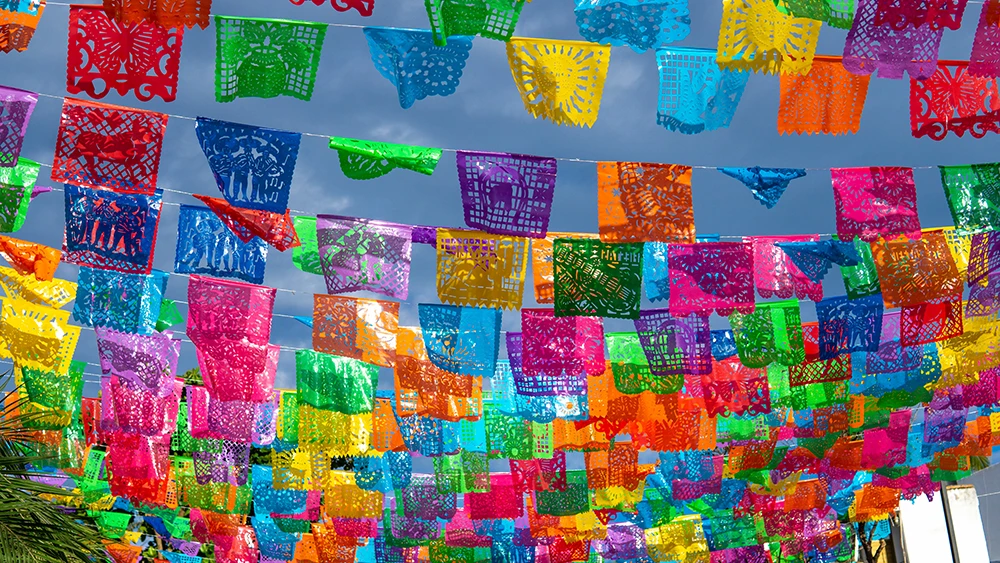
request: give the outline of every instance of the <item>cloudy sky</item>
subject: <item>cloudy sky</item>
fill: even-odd
[[[657,162],[709,166],[770,166],[819,168],[878,165],[923,166],[997,161],[997,139],[949,138],[943,142],[910,138],[908,110],[909,81],[873,80],[858,136],[782,137],[776,131],[779,81],[776,76],[752,75],[731,128],[689,137],[656,125],[658,78],[654,53],[635,54],[630,48],[614,48],[598,122],[592,129],[561,127],[526,114],[512,80],[502,42],[477,38],[456,95],[424,99],[407,111],[400,108],[395,88],[374,69],[361,29],[329,27],[312,101],[243,99],[220,105],[214,98],[215,33],[212,27],[185,33],[177,101],[144,103],[111,93],[102,101],[186,116],[203,116],[296,131],[449,148],[516,152],[569,158]],[[334,213],[406,223],[464,226],[453,153],[446,153],[432,178],[401,170],[367,183],[346,179],[324,139],[303,138],[289,207],[314,213]],[[698,232],[737,235],[829,233],[836,229],[829,171],[816,170],[792,185],[777,207],[769,211],[755,201],[744,186],[715,170],[694,171],[694,205]],[[28,52],[0,55],[0,84],[64,96],[68,7],[50,3]],[[336,12],[329,4],[295,6],[287,0],[215,0],[213,12],[225,15],[280,18],[343,24],[428,28],[426,12],[419,0],[377,0],[372,18]],[[218,196],[218,192],[189,120],[170,118],[160,170],[160,187]],[[560,162],[550,230],[597,232],[596,173],[594,164]],[[270,250],[265,284],[296,291],[278,293],[277,313],[309,315],[313,293],[325,291],[322,279],[294,269],[290,254]],[[518,36],[579,40],[571,0],[538,0],[525,6],[517,31]],[[39,197],[30,208],[27,225],[16,236],[57,247],[62,244],[63,196],[57,192]],[[60,101],[42,97],[32,120],[22,156],[51,164],[59,118]],[[402,312],[401,324],[416,325],[416,303],[436,302],[434,250],[422,246],[414,250],[410,297]],[[920,215],[924,227],[951,225],[937,169],[916,170]],[[722,1],[692,0],[692,34],[679,45],[714,48],[717,42]],[[971,3],[962,30],[944,34],[942,59],[968,59],[980,7]],[[173,265],[178,207],[166,205],[161,220],[154,267],[170,271]],[[293,320],[276,317],[271,341],[285,346],[309,347],[310,330]],[[818,53],[841,55],[846,31],[823,27]],[[278,386],[294,388],[294,356],[283,351]],[[97,360],[92,332],[84,330],[76,359]],[[172,278],[168,297],[186,299],[186,278]],[[167,192],[165,202],[196,204],[192,197]],[[830,275],[826,294],[842,294],[839,276]],[[194,366],[194,349],[187,343],[182,354],[183,367]],[[58,275],[75,280],[76,267],[63,264]],[[516,330],[519,315],[507,312],[504,327]],[[805,303],[802,314],[813,318],[812,305]],[[532,303],[529,285],[525,305]]]

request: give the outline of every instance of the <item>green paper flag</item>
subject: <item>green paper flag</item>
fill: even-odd
[[[162,299],[159,316],[156,325],[156,330],[162,332],[186,321],[180,312],[174,300],[166,299]]]
[[[508,42],[512,36],[524,4],[526,0],[424,0],[436,44],[442,46],[447,45],[447,37],[460,35],[464,36],[477,35],[487,38]]]
[[[976,233],[1000,229],[1000,163],[958,166],[939,166],[946,197],[957,231],[963,234]]]
[[[442,154],[442,149],[335,137],[329,139],[329,147],[338,151],[341,168],[346,177],[357,180],[366,180],[383,176],[398,167],[429,175],[433,173]]]
[[[556,316],[594,316],[637,319],[639,315],[643,252],[643,243],[606,243],[593,239],[555,239],[554,244],[554,300]]]
[[[316,226],[316,217],[295,216],[293,220],[294,228],[302,245],[293,248],[292,259],[294,265],[304,272],[319,275],[323,275],[318,249]]]
[[[215,16],[217,36],[216,71],[216,98],[218,102],[227,102],[246,97],[271,98],[284,95],[308,101],[312,96],[327,24],[258,18],[241,18],[225,16]]]
[[[841,271],[847,295],[851,299],[858,299],[881,293],[880,282],[869,242],[863,241],[859,238],[854,238],[854,245],[861,260],[857,266],[840,266]]]
[[[855,12],[855,0],[777,0],[776,4],[781,11],[792,16],[825,22],[832,27],[842,29],[851,29]]]
[[[319,409],[353,415],[373,412],[374,407],[374,397],[378,382],[379,367],[353,359],[321,353],[310,350],[298,350],[296,354],[296,379],[299,404],[305,403]]]
[[[666,376],[655,376],[651,374],[648,361],[637,334],[625,332],[605,334],[615,387],[620,393],[632,395],[648,391],[658,394],[669,394],[679,392],[684,384],[684,378],[682,374]]]
[[[17,165],[10,168],[0,168],[0,232],[16,232],[23,226],[30,202],[33,189],[39,173],[40,165],[33,161],[19,157]]]
[[[757,304],[755,311],[747,315],[737,312],[732,313],[729,318],[740,360],[746,367],[761,368],[775,362],[788,366],[798,364],[805,360],[805,354],[798,299],[791,299],[784,301]]]

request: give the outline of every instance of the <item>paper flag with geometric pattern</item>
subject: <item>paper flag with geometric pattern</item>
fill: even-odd
[[[599,162],[598,167],[598,197],[600,238],[604,242],[670,242],[693,243],[695,234],[691,187],[691,168],[687,166],[630,162]]]
[[[144,22],[154,23],[165,28],[179,28],[183,27],[192,28],[196,25],[204,29],[208,27],[212,4],[212,0],[178,0],[167,3],[161,1],[139,0],[103,0],[103,7],[108,17],[122,24],[140,24]]]
[[[602,46],[580,41],[562,41],[520,38],[513,38],[507,45],[508,62],[517,87],[527,111],[536,118],[542,117],[560,125],[592,127],[597,119],[611,52],[610,46]]]
[[[162,192],[158,190],[152,195],[135,194],[127,195],[104,190],[93,190],[65,184],[65,232],[63,248],[65,262],[85,266],[114,270],[124,273],[147,274],[151,271],[162,202]]]
[[[816,56],[809,74],[803,75],[783,74],[780,79],[780,99],[778,119],[778,130],[780,134],[819,134],[838,135],[858,132],[871,78],[869,74],[854,74],[845,69],[840,57]]]
[[[588,41],[616,46],[628,45],[638,53],[666,44],[682,40],[689,35],[691,22],[688,0],[656,0],[652,1],[636,0],[576,0],[575,12],[577,25],[581,35]]]
[[[442,302],[456,305],[516,309],[521,306],[528,258],[529,239],[499,236],[476,231],[467,231],[439,229],[437,233],[437,285],[438,295]]]
[[[327,215],[319,215],[316,222],[318,250],[328,292],[334,294],[365,290],[404,300],[408,293],[411,245],[411,226],[385,222]]]
[[[817,46],[821,23],[811,19],[794,17],[781,12],[771,0],[728,0],[724,5],[719,37],[719,52],[717,60],[720,68],[732,70],[764,71],[773,74],[780,72],[784,74],[807,74],[810,70]]]
[[[112,19],[97,5],[75,5],[70,8],[69,21],[69,43],[67,61],[67,91],[72,94],[86,93],[94,99],[104,98],[113,88],[121,97],[130,92],[141,101],[148,101],[157,96],[167,102],[175,101],[177,94],[180,58],[184,28],[165,28],[151,22],[121,23]]]
[[[716,51],[708,49],[673,47],[658,49],[656,53],[659,73],[659,87],[657,123],[669,130],[687,134],[693,134],[729,127],[744,92],[750,73],[741,71],[721,70],[716,61]]]
[[[458,151],[456,158],[466,224],[473,229],[479,229],[492,234],[541,238],[546,235],[556,180],[557,162],[552,158],[517,154]]]
[[[505,42],[510,40],[518,21],[525,0],[486,0],[482,1],[456,0],[424,0],[436,46],[445,46],[449,37],[456,36],[472,36],[476,35]]]
[[[417,101],[432,96],[448,96],[455,93],[473,45],[473,38],[468,36],[450,36],[445,46],[436,45],[434,35],[431,31],[377,27],[365,27],[364,32],[367,39],[373,63],[379,73],[396,87],[400,104],[403,109],[408,109]]]
[[[316,75],[327,27],[325,23],[306,22],[260,18],[244,18],[216,15],[215,20],[217,35],[215,78],[216,102],[230,102],[238,98],[249,97],[271,98],[284,95],[307,101],[311,99],[315,85]]]
[[[37,102],[37,94],[30,92],[0,85],[0,167],[12,167],[17,165],[23,142],[31,116]]]
[[[167,125],[168,115],[141,110],[67,98],[63,104],[62,117],[57,138],[52,174],[52,180],[90,188],[107,188],[128,193],[151,194],[155,191],[163,136]]]

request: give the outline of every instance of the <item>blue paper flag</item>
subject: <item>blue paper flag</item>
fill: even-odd
[[[806,176],[806,171],[802,169],[778,168],[763,168],[759,167],[741,168],[728,167],[719,169],[719,171],[742,182],[751,190],[753,197],[769,209],[774,207],[792,180]]]

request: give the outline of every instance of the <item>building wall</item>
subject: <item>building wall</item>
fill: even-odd
[[[1000,466],[994,465],[989,468],[977,473],[962,481],[963,484],[971,484],[975,486],[979,499],[983,525],[985,531],[990,560],[995,563],[1000,563]]]

